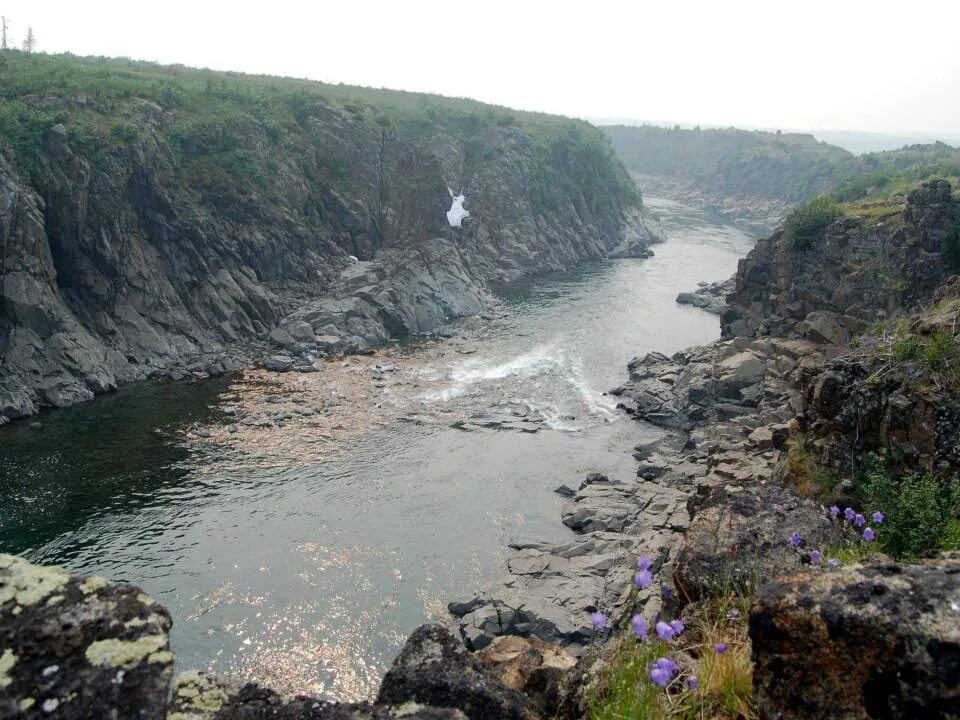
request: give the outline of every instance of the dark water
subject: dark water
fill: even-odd
[[[80,407],[45,415],[39,432],[21,424],[0,430],[0,550],[137,584],[169,607],[175,619],[173,639],[180,669],[204,667],[342,699],[368,697],[408,632],[429,617],[442,617],[445,599],[468,592],[501,573],[509,539],[520,536],[560,541],[569,535],[559,521],[562,499],[551,490],[595,469],[627,480],[636,468],[629,452],[639,439],[654,432],[618,415],[605,391],[623,381],[629,358],[653,349],[670,352],[717,337],[717,317],[673,303],[677,292],[729,276],[753,241],[746,234],[674,203],[647,199],[662,215],[671,239],[650,259],[586,265],[577,272],[545,277],[510,291],[505,298],[507,312],[465,338],[477,352],[428,357],[405,372],[412,380],[390,390],[390,402],[410,416],[434,418],[422,424],[397,420],[357,435],[326,459],[298,450],[298,426],[264,432],[261,445],[191,444],[183,433],[192,422],[219,424],[222,398],[238,391],[225,381],[197,385],[143,384]],[[538,433],[457,430],[451,420],[505,401],[525,406],[547,420]],[[271,432],[286,434],[284,453],[267,452]]]

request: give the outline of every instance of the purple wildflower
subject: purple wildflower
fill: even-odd
[[[607,627],[609,623],[608,617],[602,612],[597,611],[592,613],[591,614],[591,619],[594,630],[601,630]]]
[[[668,658],[658,658],[652,665],[649,673],[651,681],[660,687],[666,687],[676,673],[676,663]]]
[[[716,653],[723,654],[727,649],[727,643],[716,643],[714,646]]]
[[[687,685],[690,690],[694,691],[698,689],[698,680],[696,676],[690,675],[687,680]]]
[[[817,550],[813,550],[810,554],[810,563],[815,565],[819,565],[822,561],[822,554]]]
[[[730,619],[734,619],[738,617],[739,617],[739,611],[735,608],[733,608],[728,611],[727,616]]]
[[[873,541],[876,536],[875,532],[872,528],[868,527],[863,531],[863,539],[868,542]]]
[[[642,640],[646,640],[648,633],[648,627],[645,618],[639,614],[635,614],[631,620],[631,626],[638,639]]]
[[[638,589],[648,588],[653,582],[653,578],[651,572],[647,569],[642,569],[635,574],[635,584]]]
[[[830,511],[831,516],[835,519],[839,516],[841,511],[840,510],[838,506],[835,505],[831,506]]]
[[[839,560],[835,558],[830,558],[827,564],[829,568],[836,568],[840,566],[841,564]]]
[[[684,632],[685,628],[683,623],[678,619],[669,622],[670,627],[673,629],[674,633],[678,636]]]
[[[852,508],[848,507],[844,511],[844,516],[847,521],[851,521],[855,518],[856,513]]]
[[[637,562],[637,569],[642,571],[645,570],[649,570],[651,567],[653,562],[651,558],[647,556],[640,556]]]
[[[663,584],[662,589],[662,596],[667,599],[670,599],[672,595],[672,592],[669,586]]]
[[[791,547],[796,548],[800,546],[802,542],[802,539],[796,531],[789,537],[789,543]]]
[[[854,525],[858,528],[862,527],[866,524],[866,520],[863,515],[859,513],[855,515],[854,521]]]
[[[667,623],[662,621],[658,621],[655,626],[656,633],[661,640],[668,641],[673,640],[676,634],[673,628]]]
[[[884,514],[880,511],[875,511],[872,516],[873,522],[876,524],[882,524],[885,518]]]

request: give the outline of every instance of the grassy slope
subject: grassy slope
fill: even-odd
[[[0,149],[5,145],[21,172],[36,184],[40,184],[43,133],[56,122],[65,124],[73,145],[94,160],[135,143],[144,133],[144,100],[173,113],[173,122],[163,121],[158,131],[178,156],[202,176],[220,175],[218,185],[241,176],[267,192],[271,171],[244,144],[253,128],[281,150],[305,154],[312,148],[303,123],[319,110],[332,108],[350,113],[356,122],[388,130],[400,125],[409,130],[427,132],[437,124],[468,138],[493,125],[514,127],[527,134],[538,166],[537,177],[546,188],[557,182],[591,184],[590,190],[610,193],[630,203],[639,203],[639,194],[626,179],[604,135],[588,123],[563,117],[519,111],[466,99],[427,94],[329,84],[306,80],[206,70],[121,59],[31,54],[11,50],[0,52]],[[330,166],[328,176],[333,183],[349,183],[349,167]],[[561,179],[553,167],[565,164],[565,174]]]

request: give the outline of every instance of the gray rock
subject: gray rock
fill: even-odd
[[[286,372],[290,370],[294,364],[294,360],[292,357],[284,355],[275,355],[268,357],[264,364],[264,365],[267,370],[275,372]]]
[[[683,540],[676,562],[674,581],[683,596],[692,601],[744,587],[754,588],[780,574],[794,570],[800,566],[811,550],[839,546],[842,540],[841,531],[823,507],[789,487],[773,482],[763,484],[730,482],[716,487],[703,487],[703,494],[692,503],[694,514]],[[792,533],[798,533],[803,543],[796,549],[789,545]]]

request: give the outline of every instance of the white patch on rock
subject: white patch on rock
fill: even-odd
[[[60,700],[56,698],[51,698],[44,701],[42,708],[45,713],[52,713],[58,708],[60,704]]]
[[[462,228],[462,220],[470,216],[469,211],[464,208],[465,197],[462,193],[455,195],[453,191],[448,188],[452,201],[451,208],[446,214],[450,227]]]

